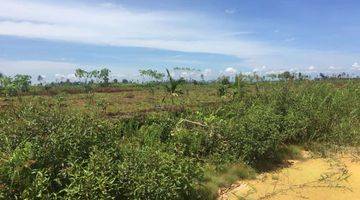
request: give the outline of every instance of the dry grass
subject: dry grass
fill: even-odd
[[[93,94],[75,94],[61,93],[54,96],[44,96],[40,95],[34,96],[21,96],[22,100],[29,103],[40,98],[44,99],[49,102],[56,103],[60,98],[66,109],[73,110],[77,110],[81,112],[93,111],[95,109],[105,109],[99,105],[106,105],[106,116],[125,116],[141,114],[152,112],[167,111],[171,111],[181,109],[182,107],[186,107],[190,108],[204,105],[208,105],[220,102],[220,99],[217,95],[216,88],[206,85],[193,85],[182,88],[186,92],[178,97],[174,98],[174,103],[168,99],[163,100],[166,93],[163,88],[157,89],[153,92],[149,92],[149,89],[145,88],[137,88],[136,90],[131,88],[121,88],[121,90],[114,90],[107,88],[98,92],[94,92]],[[6,106],[7,104],[4,99],[0,99],[0,107]],[[17,97],[13,98],[15,106],[18,101]]]

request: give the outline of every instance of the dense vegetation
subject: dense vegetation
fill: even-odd
[[[0,199],[210,199],[215,197],[217,188],[225,184],[219,177],[228,175],[227,179],[250,178],[265,165],[280,162],[289,146],[294,145],[330,144],[335,145],[358,146],[360,142],[360,82],[356,79],[338,79],[310,80],[286,75],[274,81],[255,80],[239,75],[233,83],[222,78],[218,83],[203,83],[203,87],[217,88],[219,103],[209,106],[199,106],[192,108],[184,106],[180,109],[162,112],[153,112],[145,115],[122,118],[103,115],[98,104],[90,105],[86,112],[66,108],[72,106],[61,96],[54,96],[52,101],[43,96],[33,96],[30,101],[22,96],[6,97],[6,105],[0,107]],[[173,103],[182,99],[183,92],[174,79],[157,85],[165,84]],[[143,74],[153,74],[158,72],[144,71]],[[159,79],[164,77],[157,74]],[[172,79],[169,72],[168,77]]]

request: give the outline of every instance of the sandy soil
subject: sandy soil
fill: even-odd
[[[291,165],[287,167],[274,172],[265,173],[258,176],[255,180],[241,181],[233,184],[231,188],[223,189],[220,195],[219,199],[223,200],[248,199],[274,199],[281,200],[304,199],[335,200],[344,199],[349,200],[356,199],[360,199],[360,157],[348,153],[346,154],[332,156],[332,158],[312,158],[308,156],[302,160],[290,160]]]

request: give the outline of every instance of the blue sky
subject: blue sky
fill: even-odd
[[[173,67],[192,67],[200,69],[209,77],[214,77],[220,74],[233,74],[237,72],[245,72],[272,73],[287,70],[311,73],[335,73],[344,71],[353,74],[360,74],[360,14],[359,10],[360,2],[356,0],[205,0],[105,0],[56,1],[46,0],[0,0],[0,72],[10,75],[18,73],[25,73],[33,75],[45,75],[49,80],[58,77],[71,77],[74,70],[78,67],[89,69],[107,67],[111,69],[115,77],[136,77],[138,69],[153,68],[160,70]]]

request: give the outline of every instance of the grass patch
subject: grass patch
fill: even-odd
[[[219,189],[229,187],[234,183],[239,180],[244,179],[254,179],[256,176],[256,171],[252,168],[251,167],[244,164],[234,164],[236,165],[232,165],[225,167],[223,167],[222,170],[216,170],[214,166],[207,166],[205,170],[205,181],[203,195],[204,199],[214,199],[217,197]]]
[[[288,146],[281,148],[279,152],[278,151],[279,159],[281,160],[298,159],[302,159],[302,155],[301,153],[303,150],[303,148],[299,146],[295,145],[288,145]]]

